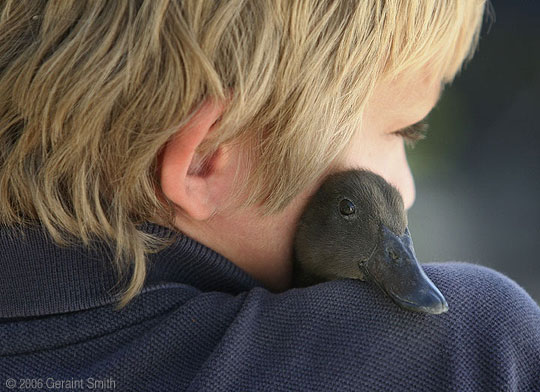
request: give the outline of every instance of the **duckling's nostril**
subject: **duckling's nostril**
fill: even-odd
[[[387,249],[387,251],[388,254],[392,260],[396,260],[400,257],[399,256],[395,250],[391,248]]]

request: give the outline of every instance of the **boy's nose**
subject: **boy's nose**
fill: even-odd
[[[403,201],[405,210],[408,210],[414,204],[416,193],[414,179],[406,158],[404,153],[401,158],[395,163],[398,167],[393,170],[387,175],[383,175],[386,181],[395,186],[401,194]]]
[[[414,203],[416,194],[415,187],[414,179],[412,173],[407,164],[407,170],[403,173],[402,180],[402,185],[400,184],[398,188],[402,195],[405,210],[408,210]]]

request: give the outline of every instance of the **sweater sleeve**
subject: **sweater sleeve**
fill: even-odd
[[[527,293],[512,280],[491,269],[465,263],[425,264],[425,271],[445,296],[450,310],[441,316],[408,312],[399,308],[371,284],[350,280],[329,282],[306,288],[289,290],[280,294],[273,294],[262,288],[254,289],[236,299],[242,298],[234,318],[214,350],[191,383],[190,390],[325,391],[356,391],[360,390],[381,391],[540,391],[540,309]]]

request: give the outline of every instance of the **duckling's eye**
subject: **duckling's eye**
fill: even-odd
[[[350,200],[348,199],[345,199],[341,200],[339,205],[340,211],[341,214],[347,216],[354,214],[356,211],[356,207],[354,203]]]

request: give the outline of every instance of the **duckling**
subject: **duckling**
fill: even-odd
[[[348,278],[373,282],[397,304],[404,309],[431,314],[439,314],[448,311],[448,305],[443,295],[425,273],[416,258],[410,233],[407,224],[407,217],[400,192],[380,176],[368,170],[354,169],[331,174],[323,183],[308,203],[300,218],[294,240],[294,258],[293,265],[295,287],[304,287],[326,281],[343,278]]]

